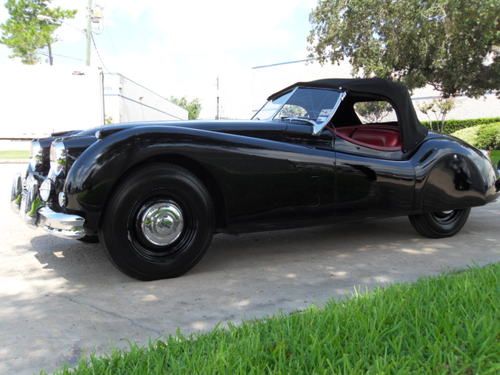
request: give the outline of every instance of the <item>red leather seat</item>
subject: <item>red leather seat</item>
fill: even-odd
[[[368,127],[364,128],[357,128],[351,136],[351,138],[360,142],[366,143],[371,145],[383,147],[397,147],[400,143],[400,139],[399,132],[394,130],[375,128],[372,129]]]
[[[356,127],[353,127],[349,126],[347,127],[335,128],[334,130],[335,134],[342,136],[340,137],[350,138],[354,131],[355,131]]]
[[[395,150],[401,148],[401,136],[398,128],[392,126],[380,125],[374,125],[370,124],[366,125],[351,126],[336,128],[335,131],[340,137],[354,143],[373,148],[383,150]]]

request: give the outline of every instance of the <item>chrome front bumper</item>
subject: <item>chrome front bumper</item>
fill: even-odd
[[[11,199],[11,206],[22,218],[24,222],[32,226],[39,226],[50,234],[60,237],[74,239],[79,239],[84,237],[86,233],[84,227],[85,220],[81,216],[56,212],[48,207],[44,206],[39,197],[39,185],[37,180],[29,173],[24,179],[22,175],[17,175],[14,179],[12,186]]]

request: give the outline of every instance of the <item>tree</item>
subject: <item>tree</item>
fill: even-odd
[[[52,0],[7,0],[5,6],[10,16],[4,24],[0,25],[1,32],[0,43],[7,45],[13,52],[10,58],[19,57],[23,63],[32,65],[37,63],[39,59],[37,52],[40,48],[48,47],[49,61],[53,65],[52,46],[56,41],[54,33],[61,25],[64,19],[74,18],[77,10],[66,10],[59,7],[49,7]]]
[[[393,110],[392,106],[388,102],[382,101],[372,101],[368,102],[361,102],[355,103],[355,112],[364,118],[371,123],[376,123],[381,121],[387,117]]]
[[[183,97],[179,98],[171,96],[170,99],[171,102],[187,110],[188,112],[188,118],[189,120],[193,120],[198,118],[201,111],[201,103],[200,103],[198,98],[196,98],[190,101],[188,101],[186,97]]]
[[[446,99],[436,99],[431,102],[423,103],[417,108],[428,117],[431,129],[443,133],[444,129],[445,122],[447,114],[455,107],[455,103],[453,99],[450,98]],[[433,126],[435,120],[436,125],[437,125],[435,130]],[[433,114],[434,118],[430,115]]]
[[[431,85],[446,97],[458,95],[479,96],[490,90],[500,90],[500,0],[321,0],[310,16],[312,27],[308,40],[312,57],[318,58],[321,63],[329,62],[334,63],[346,58],[352,63],[354,75],[375,76],[401,81],[411,89]]]

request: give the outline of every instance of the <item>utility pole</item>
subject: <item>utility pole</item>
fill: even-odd
[[[217,76],[217,105],[216,120],[219,120],[220,118],[220,105],[219,88],[219,76]]]
[[[88,0],[87,17],[86,39],[86,65],[90,67],[91,61],[91,50],[92,28],[92,0]]]

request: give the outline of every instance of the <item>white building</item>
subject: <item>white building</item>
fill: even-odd
[[[106,121],[117,122],[126,122],[142,120],[146,121],[153,120],[188,120],[188,114],[186,110],[174,104],[164,97],[148,88],[130,79],[119,73],[104,73],[104,92]]]
[[[96,68],[57,66],[40,65],[30,66],[14,63],[1,65],[0,74],[0,138],[28,138],[46,136],[53,132],[75,129],[85,129],[101,125],[107,121],[118,122],[158,120],[186,120],[188,116],[187,111],[147,88],[119,74],[103,74]]]

